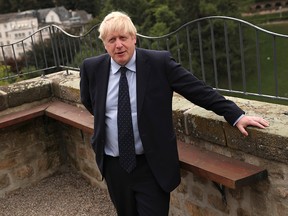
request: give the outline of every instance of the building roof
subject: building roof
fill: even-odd
[[[78,23],[80,24],[84,24],[88,22],[88,21],[92,19],[92,15],[88,13],[84,10],[68,11],[64,6],[60,6],[58,7],[41,9],[33,10],[29,10],[21,12],[8,13],[4,14],[0,14],[0,23],[6,23],[17,20],[22,19],[33,18],[33,17],[38,19],[39,25],[40,26],[46,25],[46,18],[49,12],[52,11],[56,13],[59,17],[61,23],[72,24]]]
[[[38,18],[40,22],[44,22],[47,15],[50,11],[54,11],[59,17],[61,22],[68,20],[70,16],[69,15],[69,11],[63,6],[59,6],[61,7],[48,8],[42,9],[38,9],[37,12]]]
[[[74,17],[76,16],[81,18],[82,22],[84,22],[84,23],[89,21],[92,17],[92,15],[88,13],[84,10],[78,10],[74,11],[73,17]]]
[[[0,14],[0,23],[4,23],[9,22],[12,18],[12,20],[16,17],[17,13],[8,13],[6,14]]]

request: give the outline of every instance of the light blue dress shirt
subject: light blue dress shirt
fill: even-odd
[[[118,139],[117,114],[119,84],[120,74],[119,70],[121,66],[118,64],[111,58],[111,63],[107,94],[106,105],[106,116],[105,120],[106,128],[106,135],[105,154],[112,156],[119,156]],[[143,154],[144,150],[142,144],[139,134],[138,126],[137,121],[137,105],[136,82],[136,53],[135,50],[131,59],[125,66],[128,70],[126,74],[129,87],[129,91],[131,107],[132,119],[134,135],[135,144],[135,148],[136,154]]]

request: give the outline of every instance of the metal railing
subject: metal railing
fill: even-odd
[[[175,31],[163,36],[154,37],[137,34],[137,46],[150,49],[169,50],[173,57],[192,73],[216,89],[227,94],[240,95],[288,101],[288,57],[287,53],[288,47],[288,36],[269,31],[243,20],[231,17],[221,16],[211,16],[194,20],[183,25]],[[98,26],[94,26],[85,35],[77,36],[69,34],[57,26],[51,25],[40,29],[31,35],[13,44],[0,46],[0,59],[2,63],[0,74],[0,80],[15,80],[20,76],[27,78],[37,75],[45,76],[45,74],[67,69],[79,71],[79,67],[84,58],[101,54],[105,52],[102,42],[98,38]]]

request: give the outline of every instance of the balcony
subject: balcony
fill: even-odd
[[[287,73],[283,75],[281,71],[286,62],[280,62],[283,43],[277,44],[288,36],[267,31],[244,21],[226,17],[210,17],[193,21],[181,27],[177,31],[162,37],[149,37],[138,34],[138,46],[156,49],[168,49],[176,59],[196,75],[230,98],[250,114],[262,116],[270,121],[270,127],[264,130],[249,128],[250,137],[244,139],[235,128],[230,126],[219,116],[195,106],[177,94],[173,99],[173,117],[179,143],[186,143],[178,146],[181,154],[195,148],[215,162],[220,163],[217,158],[228,160],[226,164],[209,171],[211,162],[203,167],[186,159],[196,158],[180,154],[180,162],[182,167],[182,183],[171,195],[171,215],[284,215],[287,211],[287,182],[288,176],[287,161],[287,140],[288,109],[286,104],[287,98],[287,84],[283,86],[281,81],[287,79]],[[24,51],[22,67],[17,59],[5,54],[6,47],[2,47],[4,74],[1,81],[8,81],[37,75],[33,78],[0,87],[0,141],[0,191],[2,196],[21,187],[26,187],[58,172],[64,164],[74,167],[90,184],[105,190],[106,187],[95,165],[95,156],[90,145],[90,139],[93,128],[93,117],[88,115],[79,100],[79,66],[84,58],[104,52],[101,42],[97,38],[97,26],[81,37],[67,34],[56,26],[48,26],[48,30],[51,40],[42,40],[44,28],[25,40],[31,40],[31,49]],[[241,169],[234,169],[234,175],[224,179],[227,170],[233,174],[230,166],[234,167],[240,162],[240,168],[248,166],[249,170],[257,168],[260,175],[251,174],[249,178],[234,179],[235,175],[241,173]],[[262,46],[270,44],[271,51],[270,60],[262,56]],[[6,60],[11,57],[15,63],[14,72]],[[272,88],[268,89],[263,81],[268,76]],[[237,29],[237,34],[231,38],[231,25]],[[237,40],[238,50],[231,50],[233,40],[234,45]],[[251,35],[251,30],[256,38],[246,38],[247,34]],[[13,44],[9,48],[14,54]],[[254,45],[246,46],[251,40]],[[252,80],[255,85],[249,85]]]

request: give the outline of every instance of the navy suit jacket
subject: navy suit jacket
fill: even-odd
[[[136,70],[137,110],[138,126],[147,161],[156,179],[160,185],[165,191],[169,192],[176,188],[180,182],[180,174],[178,154],[175,134],[172,119],[172,102],[173,92],[177,92],[193,103],[224,117],[231,125],[244,113],[234,102],[227,100],[218,93],[198,79],[185,69],[173,59],[168,51],[158,51],[136,48]],[[108,80],[110,69],[110,57],[107,53],[103,55],[89,58],[84,60],[80,70],[81,79],[80,84],[81,100],[83,104],[94,117],[94,133],[91,141],[93,149],[96,154],[96,160],[101,173],[103,173],[105,135],[105,111]]]

